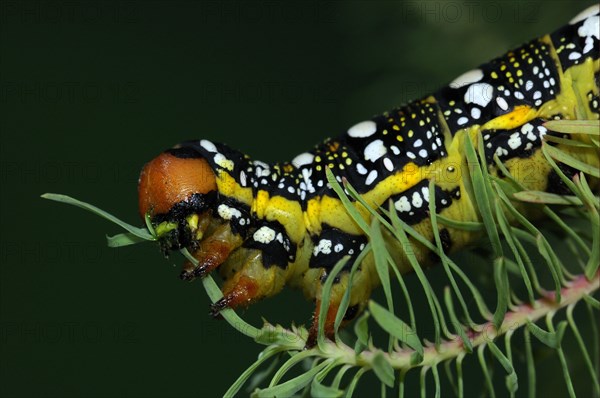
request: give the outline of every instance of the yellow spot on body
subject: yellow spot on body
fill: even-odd
[[[352,163],[352,159],[350,158],[346,158],[346,163],[347,165],[351,165]]]
[[[400,129],[398,125],[393,125],[392,127],[395,131],[399,131]]]
[[[409,138],[412,137],[413,137],[414,133],[414,131],[413,130],[409,130],[407,134]]]
[[[396,139],[401,142],[403,141],[403,137],[399,135],[398,136],[397,134]]]
[[[424,126],[425,124],[426,123],[422,120],[419,121],[419,126]]]
[[[521,77],[523,74],[522,70],[518,69],[520,70],[517,70],[516,75],[519,77]]]
[[[504,64],[502,64],[500,68],[501,72],[502,71],[506,70],[506,65]]]

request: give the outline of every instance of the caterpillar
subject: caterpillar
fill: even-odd
[[[190,281],[218,269],[223,277],[223,298],[211,306],[211,314],[217,316],[222,309],[244,306],[275,295],[287,285],[301,289],[316,305],[307,345],[314,344],[323,282],[334,266],[347,255],[353,262],[368,243],[368,238],[347,213],[326,178],[326,168],[330,169],[338,181],[347,180],[368,203],[376,208],[392,203],[400,218],[431,241],[434,237],[428,211],[430,181],[435,189],[436,212],[452,220],[480,222],[468,177],[468,166],[463,145],[466,136],[476,142],[481,137],[489,166],[496,155],[520,183],[528,189],[562,193],[564,186],[542,154],[542,137],[549,133],[543,123],[555,119],[598,119],[600,75],[599,44],[599,5],[594,5],[551,34],[542,36],[464,74],[434,93],[354,125],[338,137],[326,140],[288,162],[270,164],[256,160],[224,144],[201,139],[183,142],[163,152],[143,167],[138,184],[140,217],[149,218],[164,253],[186,247],[198,262],[197,267],[188,261],[184,264],[180,278]],[[372,291],[379,283],[372,255],[366,255],[356,273],[343,323],[349,322],[363,311]],[[348,284],[348,265],[334,281],[324,331],[331,336],[338,307]],[[439,232],[445,251],[455,251],[477,239],[474,232],[440,226]],[[600,166],[597,153],[584,147],[564,147],[572,156],[595,166]],[[404,248],[396,246],[393,251],[396,264],[401,272],[411,271]],[[417,259],[425,263],[433,261],[432,253],[423,248],[415,247]],[[366,219],[370,218],[366,210],[358,206]]]

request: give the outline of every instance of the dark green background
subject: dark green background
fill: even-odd
[[[592,1],[409,2],[383,1],[316,2],[150,1],[113,2],[37,1],[4,1],[0,3],[1,198],[0,395],[4,397],[64,397],[97,396],[108,397],[213,396],[221,394],[256,357],[260,347],[207,315],[208,300],[199,283],[187,284],[177,279],[179,258],[164,260],[155,246],[149,244],[115,250],[105,247],[104,235],[120,232],[118,228],[86,212],[38,198],[44,192],[64,193],[95,204],[132,223],[137,223],[136,177],[142,165],[165,148],[185,139],[203,137],[228,143],[260,159],[271,161],[287,159],[347,126],[435,89],[463,72],[527,40],[561,26]],[[272,321],[307,321],[312,307],[296,292],[287,292],[244,313],[256,325],[262,315]],[[542,381],[549,392],[566,393],[560,376]]]

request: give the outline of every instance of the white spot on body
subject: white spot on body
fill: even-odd
[[[481,112],[479,108],[473,107],[471,110],[471,117],[474,119],[479,119],[481,115]]]
[[[459,125],[463,125],[467,123],[468,122],[468,118],[466,117],[461,117],[457,120],[457,124]]]
[[[508,143],[509,147],[514,150],[521,146],[522,144],[521,138],[519,132],[511,134],[511,135],[507,143]]]
[[[200,146],[204,148],[206,150],[213,153],[218,152],[217,148],[216,147],[211,141],[204,139],[200,141]]]
[[[357,170],[359,174],[363,175],[367,174],[368,170],[360,163],[358,163],[356,167]]]
[[[490,84],[484,83],[476,83],[471,85],[470,85],[464,95],[464,99],[466,103],[474,103],[482,107],[487,106],[491,100],[493,96],[493,88]]]
[[[230,220],[233,218],[240,218],[242,214],[239,210],[228,206],[225,204],[220,204],[218,207],[218,213],[220,217],[226,220]]]
[[[593,36],[600,40],[600,16],[596,15],[595,16],[591,16],[586,19],[583,24],[579,27],[577,32],[580,37],[589,37]]]
[[[526,91],[530,91],[533,87],[534,85],[532,81],[530,80],[528,80],[525,85],[525,87]]]
[[[341,252],[343,249],[343,245],[340,243],[339,243],[334,246],[334,251],[337,253]]]
[[[397,200],[394,204],[395,208],[400,212],[406,212],[410,211],[411,207],[411,206],[406,196],[402,196],[401,198]]]
[[[364,151],[364,155],[365,159],[374,162],[381,157],[387,153],[387,149],[384,144],[382,140],[378,139],[370,143],[365,147]]]
[[[366,179],[365,184],[368,185],[372,184],[375,179],[377,178],[378,174],[379,173],[375,170],[372,170],[369,174]]]
[[[240,183],[242,186],[246,186],[247,181],[245,172],[242,170],[240,173]]]
[[[325,239],[321,239],[318,244],[313,250],[313,255],[315,256],[319,254],[320,253],[326,254],[330,254],[331,252],[332,243],[331,240]]]
[[[429,187],[423,187],[421,190],[423,197],[426,202],[429,202]]]
[[[311,164],[314,158],[314,155],[310,153],[306,152],[296,156],[292,161],[292,165],[293,163],[294,167],[299,168],[305,165]]]
[[[414,192],[412,196],[412,205],[417,208],[419,208],[422,206],[423,202],[423,201],[420,194],[418,192]]]
[[[310,169],[306,168],[302,170],[302,174],[306,188],[309,192],[314,193],[315,189],[310,178],[312,174],[312,169]]]
[[[369,121],[364,121],[357,124],[348,129],[347,133],[350,137],[357,138],[365,138],[370,136],[374,134],[377,130],[377,126],[375,122],[368,120]]]
[[[577,59],[581,58],[581,54],[578,52],[571,52],[568,57],[569,60],[577,60]]]
[[[391,172],[394,170],[393,162],[388,158],[384,158],[384,159],[383,163],[386,169]]]
[[[496,102],[500,109],[504,110],[504,111],[508,110],[508,105],[505,99],[501,97],[497,97],[496,100]]]
[[[459,88],[468,84],[475,83],[479,81],[483,78],[483,73],[481,69],[473,69],[459,76],[452,81],[449,85],[452,88]]]
[[[415,141],[413,145],[414,147],[418,147],[422,146],[423,142],[421,139],[419,139]]]
[[[265,226],[263,226],[257,230],[253,235],[253,239],[258,242],[265,244],[271,243],[275,238],[276,234],[274,230],[272,228]]]

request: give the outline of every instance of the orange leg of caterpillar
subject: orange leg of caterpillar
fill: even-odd
[[[279,292],[285,284],[286,276],[285,270],[276,266],[265,268],[262,262],[262,254],[259,250],[241,248],[241,256],[245,258],[243,267],[226,280],[222,288],[224,297],[211,306],[211,314],[216,317],[220,311],[226,308],[235,308],[241,306],[247,306],[259,300],[273,295]],[[226,267],[231,264],[225,264]],[[237,261],[234,257],[233,261]]]
[[[199,248],[191,254],[198,260],[198,266],[195,266],[189,262],[185,262],[180,278],[184,280],[192,280],[199,277],[200,278],[209,273],[225,262],[232,252],[242,244],[242,240],[240,235],[234,234],[228,224],[223,224],[217,228],[215,232],[201,242]]]
[[[211,306],[210,313],[213,317],[218,317],[221,310],[228,308],[235,308],[239,306],[246,306],[256,300],[260,299],[259,294],[260,287],[258,281],[253,278],[243,275],[237,279],[236,284],[226,284],[223,288],[224,297]]]

